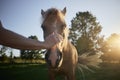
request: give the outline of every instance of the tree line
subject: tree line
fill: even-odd
[[[94,15],[88,11],[84,12],[80,12],[76,13],[76,15],[71,21],[71,25],[69,31],[70,29],[69,39],[76,48],[79,54],[80,55],[85,53],[89,53],[89,55],[97,54],[101,54],[101,57],[103,61],[120,61],[120,34],[116,33],[111,33],[111,35],[107,38],[106,39],[104,35],[100,35],[100,34],[102,30],[102,25],[100,25],[100,23]],[[43,52],[42,50],[20,50],[20,58],[23,59],[31,59],[29,60],[36,59],[40,59]],[[0,55],[1,57],[5,57],[6,56],[5,51],[9,49],[8,48],[4,46],[2,46],[0,50]],[[29,38],[38,40],[37,36],[32,36],[32,35],[27,38]],[[12,55],[12,50],[11,52],[11,57]]]

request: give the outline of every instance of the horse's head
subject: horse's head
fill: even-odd
[[[52,9],[48,9],[47,11],[41,10],[42,18],[43,18],[43,22],[41,26],[43,30],[44,35],[44,39],[46,39],[47,36],[54,32],[58,33],[59,34],[63,37],[63,41],[57,44],[49,49],[46,54],[46,60],[49,66],[53,68],[56,68],[61,66],[63,58],[63,52],[64,46],[67,42],[66,43],[67,39],[68,29],[66,27],[65,19],[64,19],[66,12],[66,8],[65,8],[62,10],[58,10],[54,8],[50,8]]]

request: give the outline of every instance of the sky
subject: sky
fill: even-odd
[[[75,16],[77,12],[81,12],[88,11],[92,13],[97,19],[97,20],[100,24],[102,26],[102,30],[101,35],[105,35],[107,37],[111,35],[113,33],[120,33],[120,0],[0,0],[0,20],[1,20],[3,25],[5,28],[15,32],[24,36],[27,37],[31,35],[36,35],[40,41],[43,41],[43,35],[42,30],[40,26],[41,26],[41,9],[46,10],[52,7],[54,7],[62,10],[65,6],[67,9],[66,17],[65,19],[68,26],[69,28],[71,24],[71,21]]]

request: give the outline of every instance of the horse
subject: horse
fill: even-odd
[[[68,40],[69,30],[66,24],[65,20],[66,10],[66,6],[63,10],[59,10],[55,8],[51,8],[45,11],[42,9],[41,8],[41,13],[43,21],[42,22],[41,27],[43,31],[44,38],[45,40],[47,36],[54,32],[55,32],[62,36],[63,38],[63,40],[59,43],[55,45],[49,49],[48,48],[47,52],[45,56],[45,59],[48,65],[48,69],[49,79],[51,80],[55,80],[56,76],[59,75],[63,75],[65,78],[65,80],[75,80],[75,70],[77,66],[78,62],[82,62],[82,58],[78,56],[78,53],[76,49],[72,43]],[[89,62],[87,59],[86,62]],[[83,60],[84,62],[86,61],[84,60]]]

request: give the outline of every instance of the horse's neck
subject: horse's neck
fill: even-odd
[[[69,48],[70,50],[72,46],[73,46],[69,40],[68,41],[69,29],[66,27],[64,30],[64,37],[65,35],[64,44],[64,49],[66,52]]]
[[[69,49],[71,49],[69,48],[73,46],[72,45],[71,43],[67,38],[64,43],[64,47],[63,47],[65,52],[66,51]]]

